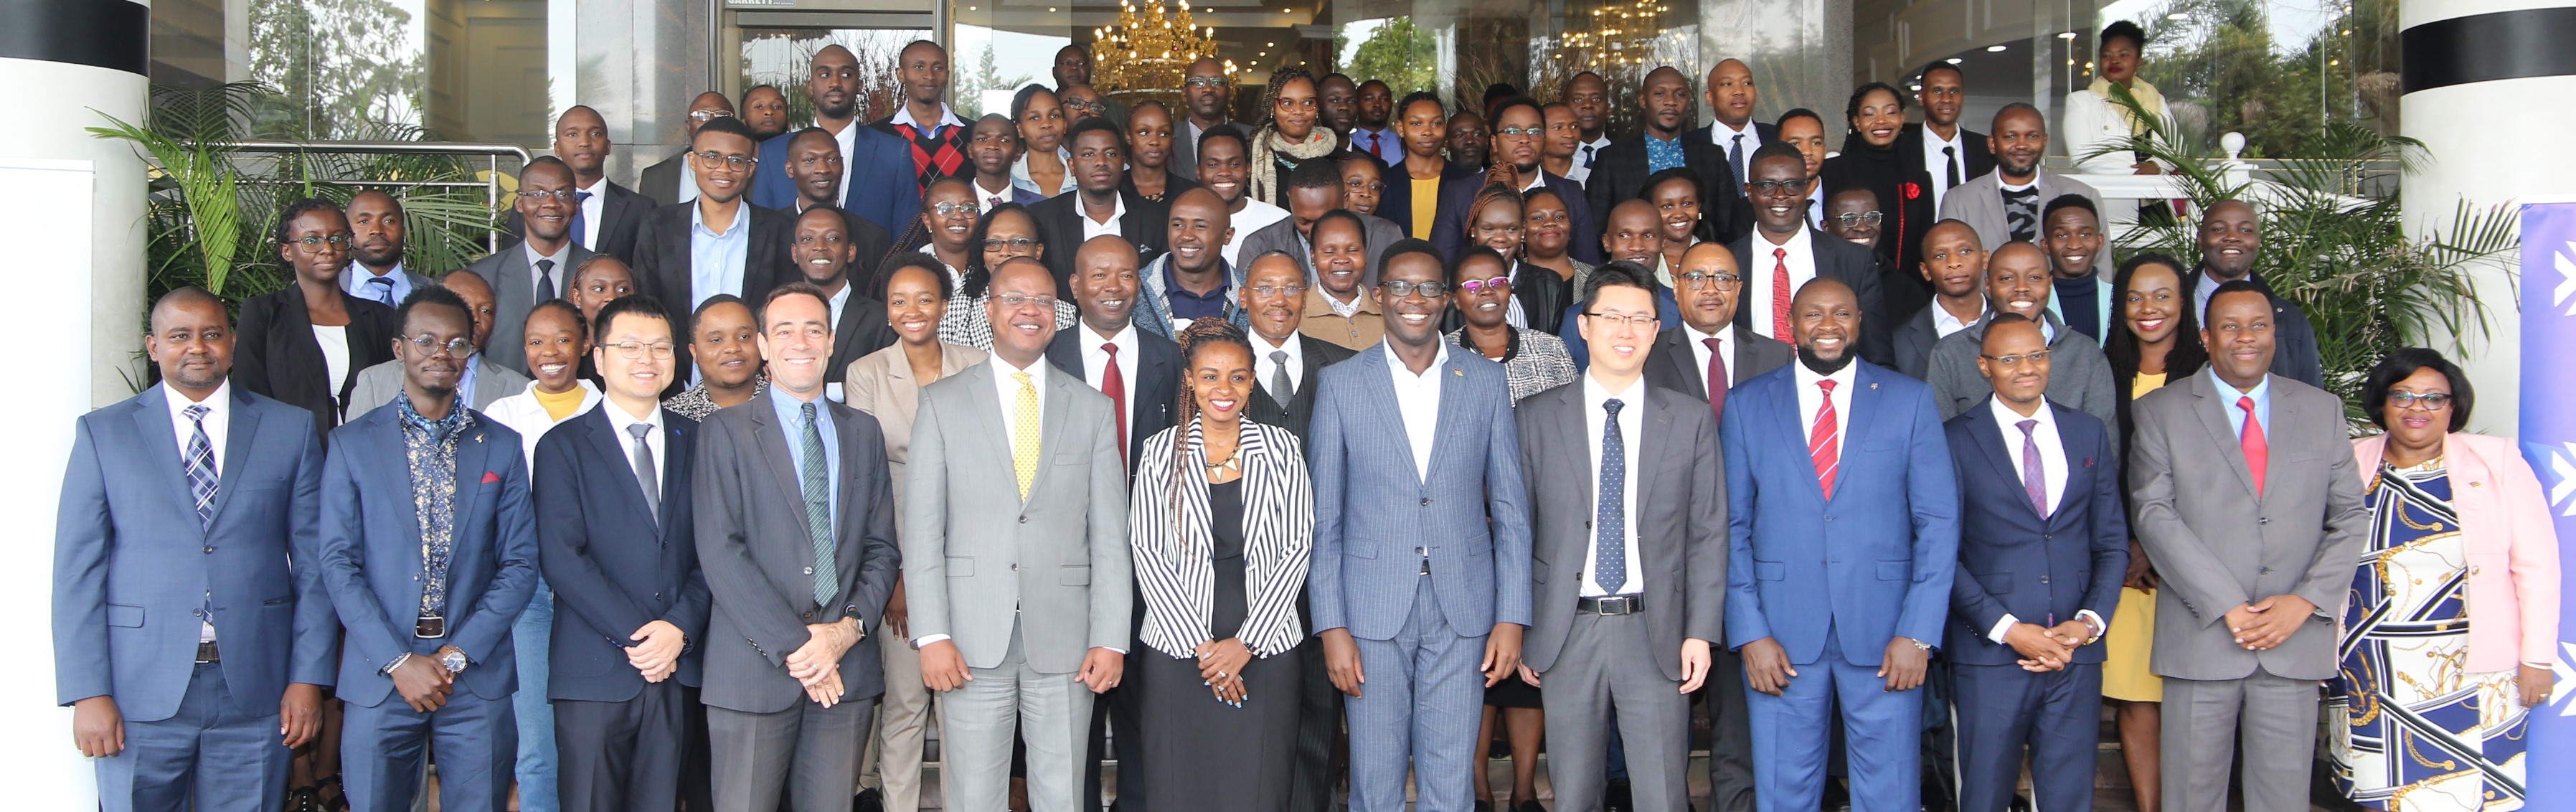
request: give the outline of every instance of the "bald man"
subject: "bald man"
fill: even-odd
[[[567,240],[585,250],[631,258],[650,213],[662,201],[605,179],[605,164],[614,149],[604,119],[589,106],[577,105],[564,112],[555,123],[552,154],[572,170],[575,198]],[[524,215],[514,207],[508,216],[505,227],[515,240],[525,235]]]
[[[913,146],[905,138],[867,126],[859,120],[860,67],[856,57],[846,48],[837,44],[824,47],[813,56],[805,87],[815,105],[813,125],[833,134],[844,160],[838,205],[886,230],[890,234],[901,233],[918,213],[923,186],[912,158]],[[795,127],[790,132],[760,142],[749,200],[753,205],[775,209],[793,209],[798,191],[785,173]]]
[[[682,122],[684,130],[682,149],[666,159],[645,169],[642,175],[642,188],[650,195],[666,204],[692,201],[697,195],[694,170],[686,159],[687,145],[706,121],[718,117],[734,117],[736,113],[731,101],[722,93],[708,90],[693,99]]]

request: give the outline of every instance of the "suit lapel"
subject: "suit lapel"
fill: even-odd
[[[1695,353],[1689,348],[1688,335],[1683,328],[1673,328],[1664,331],[1660,334],[1655,354],[1661,357],[1661,361],[1676,369],[1680,380],[1698,387],[1704,395],[1710,382],[1705,380],[1704,372],[1698,368]],[[1730,358],[1730,371],[1735,363]]]
[[[663,537],[667,540],[674,534],[675,526],[669,522],[668,504],[675,493],[685,494],[689,486],[689,476],[694,464],[694,425],[686,428],[670,423],[672,416],[666,411],[663,416],[665,445],[661,479],[664,511],[657,517]],[[687,529],[684,524],[675,529]]]
[[[2199,399],[2193,411],[2218,447],[2222,456],[2227,462],[2226,467],[2251,496],[2256,493],[2238,433],[2232,429],[2226,410],[2233,407],[2205,373],[2196,372],[2188,379],[2189,391]]]
[[[627,451],[627,445],[602,411],[615,406],[602,402],[589,412],[577,416],[564,425],[552,430],[578,432],[597,463],[609,465],[607,470],[632,472],[633,462]],[[621,494],[621,502],[628,496],[633,497],[627,508],[658,523],[660,517],[648,510],[641,491],[641,484],[637,483],[633,487],[613,489]],[[663,460],[666,472],[672,466],[669,460]]]
[[[193,507],[193,491],[185,476],[184,464],[179,455],[175,425],[169,418],[169,393],[165,385],[148,390],[146,397],[138,398],[132,417],[139,434],[147,446],[146,452],[153,461],[154,477],[163,481],[176,499],[175,503]],[[228,465],[223,471],[227,474],[233,469]]]
[[[771,399],[781,396],[773,389],[754,399],[756,406],[747,410],[754,427],[754,434],[761,456],[767,460],[768,466],[783,492],[792,495],[799,505],[802,501],[802,482],[795,458],[789,451],[789,442],[801,442],[801,438],[792,441],[788,433],[800,431],[800,426],[781,424],[775,412],[775,405]],[[800,513],[796,517],[798,524],[803,524],[807,518]]]
[[[481,520],[477,509],[483,500],[477,498],[464,498],[469,489],[483,485],[484,474],[494,472],[488,465],[489,452],[493,445],[489,437],[491,421],[478,415],[471,426],[460,430],[456,438],[454,482],[456,488],[451,545],[460,559],[471,546],[464,543],[468,528]],[[532,436],[522,437],[524,442],[534,442]],[[461,403],[454,408],[464,408]]]
[[[1373,346],[1360,352],[1352,361],[1374,368],[1365,377],[1364,385],[1372,389],[1372,401],[1391,405],[1399,402],[1391,377],[1396,371],[1382,346]],[[1389,429],[1394,436],[1395,453],[1400,456],[1407,470],[1417,472],[1425,470],[1420,461],[1415,459],[1407,428],[1402,420],[1399,407],[1394,420],[1378,420],[1375,424]],[[1437,449],[1437,433],[1435,433],[1434,455],[1436,460]],[[1445,413],[1446,397],[1444,393],[1443,408]],[[1417,481],[1428,482],[1418,476]]]
[[[236,492],[242,470],[256,442],[260,418],[257,412],[247,408],[247,401],[238,390],[233,390],[228,421],[226,450],[219,472],[219,484],[216,499],[210,507],[210,516],[221,516],[232,495]],[[160,444],[165,448],[175,448],[175,436],[172,441]],[[163,422],[164,428],[174,428],[173,424]]]
[[[2052,518],[2061,514],[2078,500],[2078,494],[2091,491],[2089,484],[2079,486],[2079,479],[2095,475],[2092,469],[2096,459],[2083,455],[2095,446],[2090,437],[2078,438],[2072,429],[2076,424],[2069,417],[2075,412],[2052,403],[2047,407],[2053,409],[2059,442],[2067,468],[2066,483],[2050,514]]]
[[[1567,418],[1556,421],[1563,446],[1572,451],[1573,457],[1585,470],[1582,476],[1569,477],[1569,480],[1579,482],[1583,501],[1590,504],[1598,494],[1597,468],[1590,459],[1588,440],[1588,417],[1584,402],[1584,388],[1578,379],[1577,385],[1556,394],[1562,407],[1568,410]]]
[[[1445,356],[1446,361],[1428,370],[1429,374],[1442,376],[1434,437],[1430,465],[1421,469],[1425,475],[1421,478],[1426,485],[1438,474],[1440,463],[1447,455],[1443,452],[1460,439],[1458,433],[1465,422],[1466,396],[1461,390],[1464,381],[1463,368],[1457,353],[1467,351],[1463,349],[1453,349]]]
[[[1040,414],[1039,449],[1036,470],[1031,481],[1030,492],[1033,497],[1042,486],[1048,484],[1049,461],[1064,448],[1062,434],[1067,424],[1064,413],[1072,404],[1071,390],[1080,385],[1073,376],[1059,373],[1046,376],[1047,386],[1039,395],[1046,400]]]
[[[883,468],[871,473],[865,473],[845,464],[842,476],[838,477],[837,503],[840,507],[834,526],[836,547],[844,550],[855,549],[851,541],[864,532],[868,506],[861,503],[862,476],[884,476]],[[819,408],[832,409],[838,441],[845,454],[863,442],[855,411],[826,400],[818,403]],[[856,555],[840,555],[838,559],[843,577],[854,570],[858,563]]]
[[[1969,408],[1973,418],[1970,434],[1974,437],[1974,445],[1999,477],[1999,481],[2010,482],[2027,489],[2013,444],[2006,440],[2006,428],[1992,412],[1992,397]],[[2037,511],[2026,497],[2019,500],[2025,510]]]

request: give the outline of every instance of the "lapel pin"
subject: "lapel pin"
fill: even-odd
[[[1455,369],[1451,369],[1453,376],[1459,377],[1463,377],[1463,370]]]
[[[1870,388],[1873,390],[1879,389],[1879,384],[1874,382],[1874,383],[1870,384]]]
[[[482,433],[478,432],[474,437],[473,441],[478,444],[483,441],[484,437]]]

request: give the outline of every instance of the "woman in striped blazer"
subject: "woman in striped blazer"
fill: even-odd
[[[1289,431],[1243,419],[1255,387],[1251,346],[1243,333],[1219,319],[1200,319],[1180,334],[1185,371],[1177,424],[1148,440],[1136,462],[1130,526],[1135,570],[1147,616],[1140,641],[1162,655],[1143,657],[1144,798],[1147,809],[1205,808],[1220,798],[1227,809],[1280,812],[1286,808],[1298,716],[1300,669],[1294,649],[1305,637],[1295,606],[1306,579],[1314,521],[1313,497],[1301,445]]]

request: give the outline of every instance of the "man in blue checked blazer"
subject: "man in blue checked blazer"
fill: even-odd
[[[1453,352],[1437,333],[1446,304],[1443,263],[1429,242],[1406,239],[1386,250],[1375,295],[1388,316],[1386,341],[1324,371],[1307,440],[1317,513],[1309,592],[1314,622],[1325,647],[1328,677],[1344,693],[1351,740],[1350,808],[1355,812],[1406,810],[1406,767],[1412,767],[1421,810],[1465,810],[1471,806],[1472,759],[1484,688],[1516,673],[1523,631],[1531,621],[1530,536],[1516,429],[1503,368],[1473,353]]]

